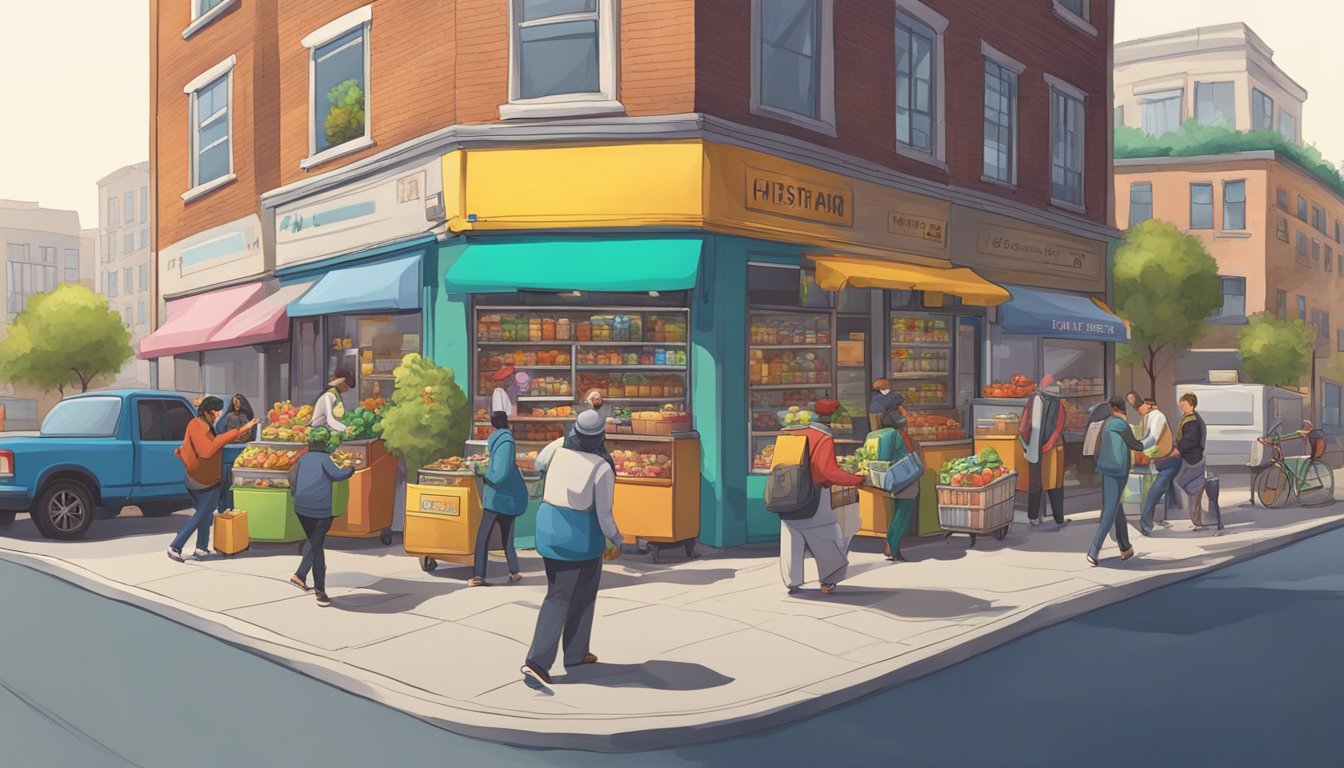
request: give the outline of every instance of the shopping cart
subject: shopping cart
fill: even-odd
[[[945,540],[958,533],[970,535],[970,546],[974,547],[978,536],[991,534],[1001,541],[1005,539],[1011,527],[1016,497],[1017,472],[1010,472],[981,487],[937,486],[937,495],[939,522],[945,533]]]

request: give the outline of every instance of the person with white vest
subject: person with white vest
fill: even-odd
[[[586,411],[578,415],[573,431],[551,455],[547,464],[542,503],[538,511],[535,536],[537,552],[542,555],[548,586],[522,672],[528,685],[550,685],[550,671],[563,638],[564,644],[564,664],[567,670],[599,661],[589,647],[603,560],[618,558],[623,540],[612,513],[615,484],[615,471],[601,453],[605,438],[605,420],[598,411]]]

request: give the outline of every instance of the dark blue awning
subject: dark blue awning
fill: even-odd
[[[1032,335],[1054,338],[1121,343],[1128,342],[1128,330],[1125,322],[1087,297],[1044,289],[1005,285],[1013,298],[999,307],[999,325],[1004,333]]]

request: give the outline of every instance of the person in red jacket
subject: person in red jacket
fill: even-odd
[[[1039,525],[1042,512],[1043,465],[1050,453],[1063,445],[1064,407],[1053,376],[1047,375],[1041,379],[1040,389],[1029,398],[1020,419],[1019,438],[1024,450],[1029,482],[1028,513],[1030,525]],[[1065,526],[1062,478],[1056,477],[1052,488],[1047,493],[1056,526]],[[1063,467],[1061,456],[1056,471]]]
[[[803,583],[805,554],[810,551],[816,563],[823,594],[830,594],[846,574],[848,563],[844,538],[836,511],[831,506],[829,489],[833,486],[861,486],[866,478],[843,471],[837,463],[834,440],[829,427],[829,419],[841,405],[832,399],[817,402],[815,409],[822,422],[805,426],[795,425],[784,430],[791,434],[801,433],[807,437],[810,470],[814,484],[820,489],[817,510],[812,517],[796,520],[782,520],[781,535],[781,573],[790,594],[797,592]]]
[[[220,505],[222,486],[222,449],[242,434],[251,431],[259,422],[255,417],[238,428],[222,433],[216,433],[215,424],[223,408],[223,403],[218,397],[206,396],[198,404],[198,416],[188,424],[183,442],[175,453],[187,467],[186,488],[194,503],[195,511],[189,522],[176,536],[168,549],[167,556],[178,562],[183,562],[182,549],[193,531],[198,535],[194,557],[199,560],[209,555],[209,536],[213,515]]]

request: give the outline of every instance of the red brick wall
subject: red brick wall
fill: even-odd
[[[1049,87],[1042,76],[1048,71],[1088,93],[1085,121],[1085,197],[1088,219],[1107,221],[1110,105],[1108,66],[1110,0],[1091,0],[1091,18],[1101,34],[1093,38],[1056,17],[1051,0],[1024,0],[990,3],[979,0],[925,0],[925,4],[950,21],[943,38],[946,73],[946,146],[948,171],[898,155],[895,150],[895,4],[889,0],[836,0],[834,11],[837,138],[750,113],[751,71],[750,0],[697,4],[696,26],[696,110],[835,149],[910,174],[1004,196],[1040,208],[1050,203]],[[982,182],[983,69],[982,40],[1028,67],[1019,80],[1018,188],[1012,191]]]

